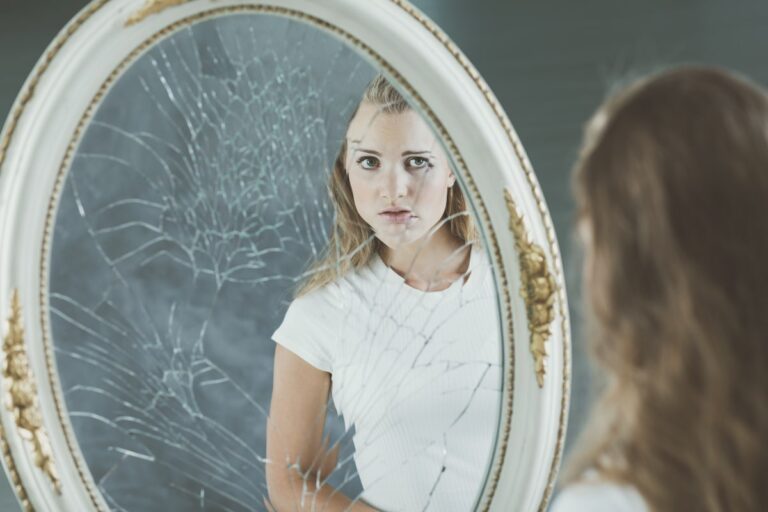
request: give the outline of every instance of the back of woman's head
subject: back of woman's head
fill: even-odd
[[[768,469],[768,451],[761,445],[768,432],[768,294],[768,97],[759,87],[718,69],[686,67],[641,79],[607,100],[590,122],[575,173],[575,191],[587,242],[586,295],[594,320],[593,354],[606,373],[606,387],[584,436],[584,444],[570,471],[573,475],[589,466],[597,467],[604,477],[635,484],[654,510],[759,511],[768,503],[768,486],[763,485]]]

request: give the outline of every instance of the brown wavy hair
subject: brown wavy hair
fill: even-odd
[[[335,211],[334,221],[328,243],[320,258],[311,265],[306,273],[309,277],[300,283],[295,296],[298,297],[335,280],[349,271],[366,265],[379,250],[381,244],[370,225],[360,216],[355,207],[351,188],[345,166],[347,143],[345,138],[340,148],[330,175],[328,189]],[[473,243],[476,239],[476,229],[467,209],[465,198],[457,179],[448,192],[446,207],[441,222],[447,223],[449,231],[465,243]],[[380,74],[366,88],[361,103],[365,102],[378,106],[383,115],[403,113],[411,108],[403,96]],[[347,122],[347,129],[359,109],[359,104]]]
[[[601,394],[564,477],[566,481],[578,480],[588,468],[596,469],[602,479],[634,485],[653,511],[762,512],[768,504],[768,345],[768,98],[763,90],[745,79],[720,69],[688,66],[650,75],[608,98],[588,124],[582,150],[573,175],[580,220],[586,227],[585,296],[591,315],[591,352],[604,378]]]

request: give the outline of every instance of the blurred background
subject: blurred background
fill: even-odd
[[[485,78],[509,116],[533,164],[554,221],[563,255],[572,317],[573,337],[573,376],[569,426],[566,442],[566,456],[574,445],[591,403],[591,370],[587,364],[581,307],[580,258],[572,226],[573,206],[570,191],[570,169],[578,151],[582,126],[613,84],[625,78],[671,64],[694,63],[717,65],[744,73],[763,86],[768,84],[768,3],[756,0],[735,2],[721,0],[637,1],[594,0],[537,2],[518,0],[411,0],[452,38]],[[42,53],[64,24],[88,3],[82,0],[0,0],[0,118],[4,121],[22,85]],[[21,510],[5,477],[0,474],[0,510],[10,512]]]

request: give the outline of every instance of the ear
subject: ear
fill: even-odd
[[[449,182],[448,186],[451,187],[455,184],[456,179],[455,175],[451,172],[449,174]]]

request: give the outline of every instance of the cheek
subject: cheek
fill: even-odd
[[[417,203],[425,207],[443,208],[447,194],[447,184],[444,179],[425,180],[421,185],[419,193],[417,190]]]
[[[588,283],[592,281],[594,273],[594,251],[592,245],[592,233],[591,226],[586,219],[581,219],[577,225],[577,230],[579,246],[581,253],[583,278],[585,283]]]
[[[375,189],[369,181],[359,176],[354,171],[349,174],[349,180],[355,206],[359,212],[364,212],[366,207],[372,204],[371,198],[375,192]]]

